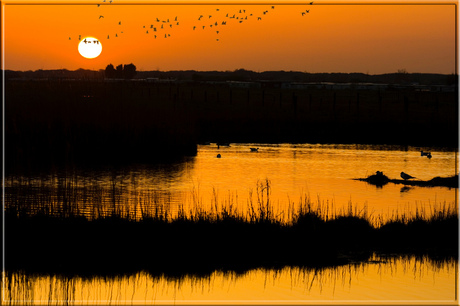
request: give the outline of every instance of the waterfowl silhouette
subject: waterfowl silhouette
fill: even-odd
[[[428,158],[432,158],[431,152],[427,152],[421,151],[421,156],[427,156]]]
[[[412,176],[403,172],[400,173],[401,178],[405,179],[403,180],[408,180],[414,178],[416,178]]]
[[[257,152],[259,148],[250,148],[251,152]]]

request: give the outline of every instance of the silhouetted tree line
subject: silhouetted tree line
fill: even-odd
[[[320,82],[351,83],[373,83],[396,84],[408,84],[415,83],[427,85],[451,85],[458,84],[458,74],[452,74],[408,73],[405,69],[401,69],[394,73],[375,75],[360,73],[313,73],[294,71],[273,71],[255,72],[250,70],[240,69],[232,71],[198,71],[194,70],[174,71],[136,71],[136,66],[132,64],[126,65],[119,65],[115,68],[111,63],[106,68],[96,71],[81,69],[70,71],[66,69],[54,70],[20,71],[5,70],[5,79],[94,79],[113,78],[130,79],[134,78],[138,79],[151,78],[170,79],[196,81],[269,81],[292,82]]]
[[[113,78],[122,79],[132,79],[136,74],[136,67],[135,65],[131,63],[132,64],[127,64],[123,65],[121,64],[116,67],[116,68],[111,64],[108,65],[105,70],[105,77],[113,79]]]
[[[5,70],[5,79],[25,79],[23,80],[32,79],[47,79],[51,80],[68,79],[78,79],[82,80],[103,79],[104,77],[104,71],[105,70],[101,69],[97,71],[85,69],[80,68],[76,70],[72,71],[66,69],[62,69],[46,70],[41,69],[33,71],[21,71]]]
[[[458,80],[458,75],[454,74],[411,73],[403,73],[399,72],[375,75],[360,73],[313,73],[294,71],[270,71],[258,72],[242,69],[238,69],[233,71],[197,71],[193,70],[181,71],[140,71],[135,78],[168,78],[180,80],[199,81],[251,81],[255,82],[260,81],[297,82],[322,82],[345,83],[372,83],[395,84],[407,84],[416,83],[426,85],[450,85],[457,84]]]

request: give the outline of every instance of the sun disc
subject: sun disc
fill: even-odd
[[[97,39],[93,37],[84,37],[80,42],[78,46],[78,50],[81,55],[86,58],[90,59],[95,58],[101,54],[102,50],[102,46],[101,42]]]

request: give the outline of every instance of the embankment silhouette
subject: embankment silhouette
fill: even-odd
[[[341,89],[293,84],[288,88],[282,87],[282,82],[213,82],[158,80],[153,82],[143,80],[120,81],[89,80],[10,80],[6,81],[5,100],[5,146],[8,168],[45,163],[92,163],[132,161],[153,162],[164,159],[196,154],[197,144],[203,142],[340,143],[391,144],[458,147],[458,92],[428,91],[418,91],[414,88],[389,87],[383,90],[363,89],[356,85]]]

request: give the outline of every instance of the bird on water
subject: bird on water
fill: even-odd
[[[410,175],[405,173],[406,172],[401,172],[400,174],[402,179],[403,178],[404,180],[408,180],[413,178],[416,178]]]

